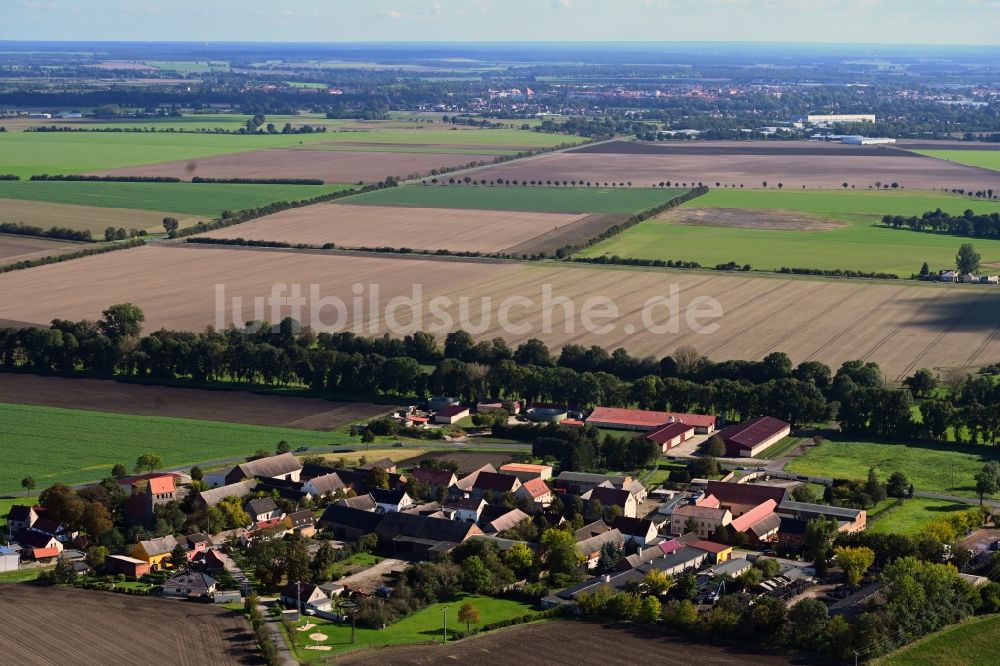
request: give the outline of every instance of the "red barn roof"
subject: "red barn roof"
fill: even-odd
[[[727,444],[731,444],[744,449],[752,449],[774,436],[786,428],[791,427],[788,423],[769,416],[761,416],[741,424],[730,426],[720,431],[719,435]]]
[[[695,426],[678,421],[674,421],[651,431],[646,434],[645,439],[662,445],[694,429]]]
[[[596,422],[640,428],[652,429],[665,424],[677,421],[697,427],[714,427],[716,420],[716,416],[644,410],[607,407],[600,407],[595,408],[587,419],[587,423]]]

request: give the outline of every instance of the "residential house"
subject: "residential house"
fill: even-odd
[[[364,511],[375,512],[378,506],[372,495],[366,494],[354,497],[344,498],[337,500],[337,504]]]
[[[302,502],[309,495],[303,489],[303,482],[267,477],[256,477],[257,485],[255,489],[257,493],[264,493],[272,496],[276,494],[278,498],[284,499],[295,504]]]
[[[733,579],[740,576],[752,567],[752,563],[744,557],[731,557],[730,559],[721,564],[712,567],[711,571],[712,575],[717,577],[724,576],[728,576]]]
[[[246,504],[244,508],[253,523],[262,523],[281,518],[284,514],[273,498],[267,497],[249,500]]]
[[[148,562],[151,570],[156,571],[164,569],[169,561],[171,551],[179,544],[173,535],[168,535],[163,537],[146,540],[141,540],[133,546],[131,554],[133,558]]]
[[[417,467],[412,470],[409,476],[417,483],[425,485],[429,488],[432,495],[438,496],[442,489],[446,492],[457,483],[457,478],[455,474],[449,470],[436,469],[425,467]]]
[[[699,549],[708,553],[708,559],[711,564],[720,564],[730,559],[734,548],[730,545],[703,540],[690,543],[690,547]]]
[[[473,498],[453,498],[445,500],[440,507],[447,518],[464,522],[478,523],[481,514],[487,503],[481,498]]]
[[[317,605],[321,606],[324,602],[329,600],[329,596],[316,584],[301,582],[289,582],[283,589],[279,598],[280,604],[287,608],[293,608],[303,612],[311,608],[315,609]]]
[[[311,537],[315,535],[316,531],[316,519],[312,511],[307,510],[303,510],[284,515],[282,522],[283,525],[287,531],[306,537]]]
[[[958,278],[958,273],[954,270],[943,270],[939,272],[938,281],[947,282],[956,282]]]
[[[549,505],[552,500],[552,491],[542,478],[536,477],[526,480],[514,493],[516,497],[529,499],[535,504],[544,507]]]
[[[106,558],[105,567],[108,573],[115,574],[121,574],[133,579],[137,580],[150,571],[150,565],[147,561],[136,558],[123,555],[110,555]]]
[[[371,511],[355,508],[338,503],[329,505],[326,509],[318,522],[318,526],[333,533],[336,538],[354,541],[366,534],[374,533],[376,529],[386,514],[382,514]]]
[[[515,476],[504,474],[483,471],[478,473],[476,478],[472,485],[467,492],[474,497],[479,497],[490,496],[499,497],[507,493],[515,493],[522,485],[519,479]]]
[[[162,585],[162,596],[167,597],[191,599],[198,599],[211,598],[215,593],[217,586],[216,580],[205,573],[187,570],[175,573],[166,581]]]
[[[302,491],[314,499],[324,497],[332,497],[347,490],[347,486],[341,478],[335,471],[314,477],[303,483],[302,487]]]
[[[188,553],[187,557],[189,561],[200,554],[206,552],[212,545],[210,537],[204,533],[195,533],[184,536],[181,540],[182,545],[187,549]]]
[[[385,513],[402,511],[415,503],[412,499],[404,490],[388,490],[377,488],[372,488],[369,494],[376,504],[376,511]]]
[[[642,519],[631,517],[619,516],[613,523],[614,528],[619,530],[626,540],[636,542],[640,548],[644,548],[648,544],[657,538],[657,530],[653,522],[647,519]]]
[[[731,535],[742,534],[748,543],[758,545],[776,540],[778,530],[780,526],[780,517],[774,512],[778,505],[773,499],[769,499],[736,518],[726,527]]]
[[[585,569],[593,569],[597,566],[603,546],[607,543],[613,543],[621,548],[624,544],[624,536],[616,529],[612,528],[587,539],[578,542],[576,545],[577,550],[583,556]]]
[[[65,545],[71,543],[80,533],[76,530],[71,530],[64,525],[48,518],[42,513],[33,523],[30,528],[30,531],[37,532],[54,537],[61,543]]]
[[[720,507],[728,509],[735,518],[739,517],[768,500],[772,500],[779,505],[786,500],[788,493],[787,488],[748,483],[739,483],[716,481],[709,481],[706,490],[706,496],[710,495],[717,499]]]
[[[862,531],[866,528],[866,519],[867,515],[865,510],[808,503],[795,502],[790,500],[783,500],[778,506],[776,510],[781,517],[795,518],[804,521],[817,518],[837,520],[838,530],[843,533],[850,533]]]
[[[232,484],[257,477],[265,477],[295,481],[299,481],[302,468],[302,464],[292,453],[285,453],[258,459],[237,465],[228,472],[225,477],[225,484]]]
[[[434,423],[453,425],[464,418],[469,416],[470,412],[468,407],[464,407],[460,405],[449,405],[437,411],[433,416]]]
[[[455,488],[460,491],[465,492],[471,491],[472,487],[475,483],[480,473],[497,473],[496,468],[489,464],[487,464],[471,471],[457,480],[455,484]]]
[[[21,555],[23,559],[46,560],[57,557],[64,549],[63,543],[58,540],[55,536],[32,530],[22,531],[18,537],[18,541],[22,548]]]
[[[358,467],[359,470],[370,471],[373,469],[380,469],[385,471],[390,474],[394,474],[397,473],[396,463],[387,457],[376,461],[369,462]]]
[[[500,505],[487,505],[482,512],[478,524],[485,534],[494,534],[513,528],[518,525],[521,521],[529,519],[528,515],[519,509],[507,507]]]
[[[527,483],[529,480],[538,478],[543,480],[551,478],[553,470],[551,465],[519,463],[508,463],[501,466],[498,471],[501,473],[514,475],[523,483]]]
[[[582,495],[589,490],[603,484],[609,484],[613,487],[620,488],[634,480],[628,475],[601,474],[565,471],[555,477],[554,484],[556,491],[574,495]]]
[[[404,512],[419,515],[442,518],[449,518],[443,511],[442,503],[435,501],[430,502],[415,504],[404,510]]]
[[[727,457],[755,457],[790,434],[791,424],[769,416],[761,416],[741,424],[729,426],[720,431],[719,435],[725,444]]]
[[[127,515],[138,522],[149,524],[154,520],[153,516],[155,507],[169,502],[176,499],[177,492],[176,487],[180,475],[172,473],[150,473],[143,475],[119,478],[117,483],[127,495],[126,504]]]
[[[602,520],[597,520],[582,527],[574,532],[574,537],[576,541],[582,541],[603,533],[608,531],[612,528]]]
[[[671,530],[673,534],[680,535],[692,531],[702,538],[710,538],[718,527],[724,527],[732,522],[732,515],[729,510],[722,508],[714,508],[689,504],[676,508],[671,516]]]
[[[426,558],[446,553],[460,543],[475,535],[482,535],[483,531],[474,524],[458,521],[397,512],[384,514],[375,531],[383,547],[398,555]]]
[[[16,534],[22,530],[26,530],[33,526],[34,522],[39,518],[39,514],[34,506],[12,505],[7,516],[7,526],[10,534]]]
[[[589,505],[595,501],[599,501],[605,513],[609,512],[612,506],[618,506],[621,511],[621,515],[628,517],[636,517],[638,508],[638,502],[635,496],[627,490],[603,486],[598,486],[588,491],[580,497]]]

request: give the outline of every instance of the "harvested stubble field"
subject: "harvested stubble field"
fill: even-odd
[[[0,264],[10,264],[18,261],[74,252],[86,248],[88,244],[37,237],[0,234]]]
[[[760,188],[765,180],[772,186],[781,181],[785,189],[818,188],[841,188],[843,181],[863,190],[877,182],[887,183],[896,182],[908,189],[1000,189],[1000,174],[988,170],[935,159],[893,148],[800,142],[782,142],[777,146],[760,146],[746,142],[700,142],[678,145],[641,144],[620,142],[610,142],[544,156],[528,161],[502,164],[476,171],[477,178],[521,180],[544,179],[632,182],[636,186],[649,186],[664,181],[691,183],[702,182],[712,187],[717,182],[730,187]]]
[[[206,237],[229,239],[241,238],[268,241],[280,241],[296,244],[322,245],[331,242],[340,247],[405,247],[424,250],[495,252],[557,230],[563,230],[584,220],[586,215],[433,208],[409,208],[390,206],[354,206],[331,203],[298,208],[208,233]]]
[[[54,226],[79,230],[89,230],[95,240],[102,240],[104,231],[108,226],[163,231],[162,222],[164,217],[176,217],[184,226],[194,218],[177,212],[100,207],[15,199],[0,198],[0,222],[16,222],[49,229]]]
[[[488,154],[449,154],[427,153],[301,150],[276,148],[243,153],[203,157],[99,171],[99,175],[162,176],[189,179],[195,176],[210,178],[306,178],[321,179],[328,183],[377,182],[391,176],[402,178],[417,174],[426,174],[435,169],[457,167],[476,161],[491,162],[495,157]]]
[[[82,666],[135,663],[174,664],[185,666],[262,664],[249,624],[237,613],[209,604],[199,604],[62,587],[39,587],[28,585],[0,585],[0,613],[4,617],[0,640],[0,651],[4,662],[26,666],[48,666],[61,663]],[[31,641],[22,640],[30,634]]]
[[[0,275],[0,310],[7,319],[45,324],[55,317],[96,319],[109,304],[134,301],[147,313],[146,331],[164,327],[194,330],[258,318],[273,320],[293,313],[287,306],[254,314],[253,297],[267,298],[274,283],[298,283],[308,300],[310,284],[318,284],[321,297],[339,297],[348,307],[341,323],[369,333],[385,333],[386,303],[395,296],[411,297],[419,283],[423,317],[419,327],[437,333],[462,327],[481,340],[501,336],[515,344],[537,336],[554,349],[569,343],[627,349],[635,354],[665,356],[681,345],[690,345],[714,359],[758,359],[772,351],[784,351],[796,362],[814,359],[836,366],[849,358],[877,361],[892,381],[922,367],[974,366],[1000,358],[1000,291],[986,287],[759,277],[711,272],[647,270],[600,266],[498,263],[410,258],[345,256],[308,252],[178,246],[145,247]],[[590,332],[582,324],[583,303],[592,296],[608,296],[617,308],[617,316],[596,316]],[[720,318],[703,317],[702,323],[719,325],[698,333],[688,326],[689,315],[705,310],[704,298],[716,298],[723,314]],[[663,330],[651,331],[643,323],[644,308],[651,297],[669,297],[676,286],[676,316],[668,319],[668,308],[660,306],[644,314]],[[226,304],[241,296],[240,315],[227,306],[224,321],[217,321],[216,285],[225,285]],[[508,327],[496,323],[504,300],[514,295],[534,300],[530,306],[515,304],[506,311]],[[404,305],[395,312],[398,334],[411,333],[411,309]],[[315,327],[330,327],[337,323],[337,310],[326,307]],[[363,285],[364,313],[352,307],[354,283]],[[542,312],[545,285],[550,285],[548,327]],[[558,303],[558,296],[571,299],[572,313]],[[306,306],[299,317],[309,322],[311,306]],[[375,299],[380,321],[370,319]],[[450,301],[437,300],[438,311],[427,306],[437,296]],[[461,298],[466,299],[466,316],[460,317]]]
[[[623,625],[609,625],[572,621],[554,621],[516,626],[486,633],[446,645],[426,645],[388,648],[351,654],[337,662],[345,664],[380,666],[473,662],[502,666],[545,666],[555,663],[572,663],[579,666],[603,666],[609,663],[624,664],[659,664],[665,666],[686,666],[693,663],[714,665],[744,664],[748,666],[783,665],[814,663],[816,659],[761,654],[734,648],[700,644],[667,635],[656,635]],[[572,657],[567,654],[567,646],[572,646]],[[568,656],[561,660],[558,655]]]
[[[145,416],[161,416],[324,431],[329,431],[389,411],[392,406],[361,402],[337,402],[324,399],[261,394],[239,391],[165,387],[87,378],[68,378],[22,374],[0,373],[0,403],[12,403]]]

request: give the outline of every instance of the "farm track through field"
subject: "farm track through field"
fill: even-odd
[[[607,346],[612,349],[621,345],[630,338],[643,332],[637,328],[637,330],[622,337]],[[631,310],[624,315],[616,319],[611,323],[616,323],[627,317],[640,313],[645,308],[645,303]],[[689,286],[681,288],[679,293],[683,293],[684,291],[696,288],[710,281],[717,276],[711,276],[706,279]],[[733,285],[733,289],[737,289],[751,281],[747,280]],[[688,310],[690,304],[684,310],[685,314]],[[583,336],[577,336],[576,339]]]
[[[750,331],[756,328],[771,318],[773,314],[765,308],[761,308],[765,310],[765,314],[748,326],[739,331],[722,342],[713,346],[702,354],[707,355],[723,347],[738,338],[745,335]],[[812,295],[830,285],[832,283],[818,283],[818,287],[804,294],[803,297]],[[791,328],[790,335],[802,327]],[[762,355],[759,351],[754,357]],[[788,336],[784,336],[781,340],[787,339]]]
[[[984,340],[968,358],[965,363],[965,367],[971,367],[977,358],[985,351],[988,346],[1000,333],[1000,324],[994,328],[992,333]]]
[[[944,296],[945,292],[942,290],[913,313],[905,320],[893,328],[885,335],[870,349],[862,356],[861,360],[866,362],[892,337],[912,322],[931,306]],[[875,314],[876,309],[874,309],[852,325],[852,327],[865,320],[870,316]]]
[[[746,307],[792,284],[786,281],[780,281],[776,286],[757,295],[741,303],[730,310],[726,314],[728,315],[741,310]],[[651,355],[657,358],[670,346],[676,347],[680,342],[695,334],[695,330],[691,330],[672,340],[662,345],[653,351]],[[752,282],[752,278],[742,281],[735,285],[732,291],[739,287]]]
[[[922,350],[896,377],[897,382],[901,381],[913,371],[928,352],[939,344],[958,322],[962,321],[967,313],[975,309],[986,297],[989,293],[984,291],[969,305],[962,311],[960,315],[953,317],[950,323],[939,332]]]

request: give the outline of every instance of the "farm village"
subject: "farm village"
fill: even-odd
[[[939,58],[824,51],[807,65],[785,51],[708,52],[697,46],[517,47],[397,45],[135,43],[12,43],[0,55],[0,613],[0,662],[32,665],[148,661],[188,664],[411,664],[463,659],[491,663],[981,664],[993,662],[1000,619],[1000,139],[996,55],[945,51]]]

